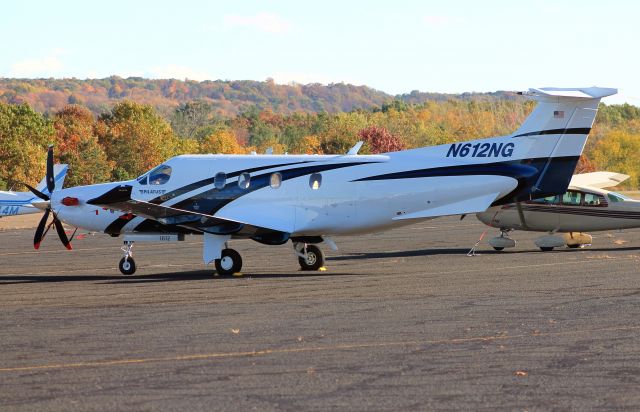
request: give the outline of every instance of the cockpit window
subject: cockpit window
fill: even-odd
[[[172,167],[165,165],[161,165],[149,172],[149,185],[161,185],[166,183],[170,178],[172,171]]]
[[[147,185],[147,182],[148,174],[143,174],[145,175],[140,176],[137,180],[139,184],[143,185]]]

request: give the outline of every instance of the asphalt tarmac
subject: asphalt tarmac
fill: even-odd
[[[130,278],[118,274],[121,240],[101,235],[90,235],[74,241],[75,251],[67,252],[51,232],[38,253],[32,249],[32,229],[0,231],[0,410],[11,410],[493,410],[640,410],[640,230],[595,233],[593,247],[539,252],[532,243],[537,234],[517,232],[518,247],[506,252],[495,252],[483,243],[474,257],[465,255],[486,228],[473,217],[439,219],[379,234],[336,239],[340,251],[328,252],[327,271],[310,273],[300,272],[290,246],[268,247],[249,241],[232,241],[232,246],[244,256],[243,276],[217,279],[201,263],[201,240],[195,237],[170,245],[138,244],[134,249],[138,272]],[[497,235],[492,228],[486,237]]]

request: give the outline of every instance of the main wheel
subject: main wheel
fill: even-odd
[[[306,256],[298,258],[301,269],[307,271],[315,271],[319,269],[324,266],[324,256],[322,251],[317,246],[313,245],[307,245],[306,250]]]
[[[239,253],[232,249],[223,249],[221,253],[221,258],[215,260],[215,265],[217,273],[221,276],[230,276],[240,271],[242,267],[242,259]]]
[[[585,245],[577,244],[571,244],[566,246],[569,248],[583,248],[584,246]]]
[[[119,265],[119,269],[123,275],[132,275],[136,272],[136,267],[134,259],[131,257],[124,258],[124,257],[120,260]]]
[[[555,248],[553,247],[540,247],[540,250],[544,252],[551,251]]]

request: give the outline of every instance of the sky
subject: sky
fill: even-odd
[[[222,1],[132,1],[24,1],[5,2],[0,13],[0,77],[46,78],[50,77],[103,78],[113,75],[202,80],[265,80],[272,77],[277,83],[328,83],[341,82],[368,86],[392,94],[408,93],[413,90],[450,93],[526,90],[530,87],[578,87],[587,86],[618,87],[619,94],[604,100],[610,104],[627,102],[640,107],[640,2],[618,0],[440,1],[346,1],[230,0]]]

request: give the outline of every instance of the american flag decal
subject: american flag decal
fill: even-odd
[[[554,111],[554,118],[556,118],[560,119],[564,118],[564,111]]]

